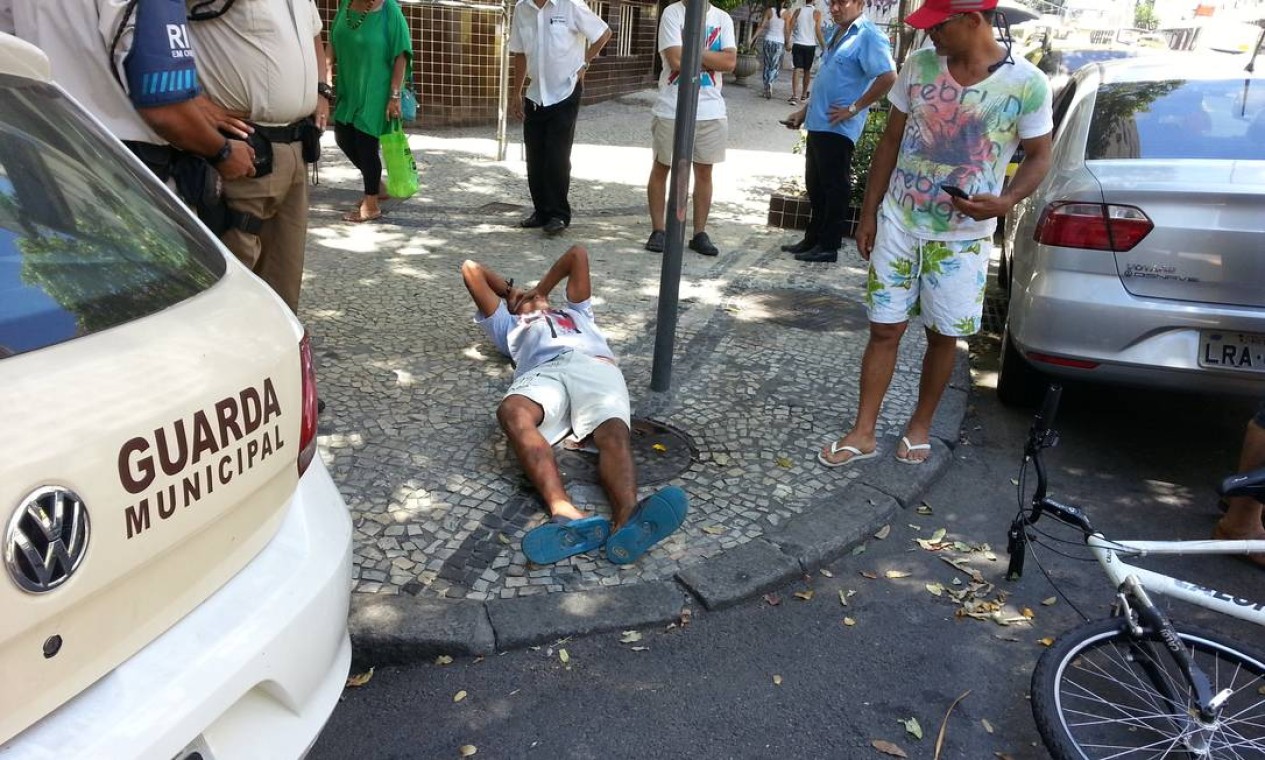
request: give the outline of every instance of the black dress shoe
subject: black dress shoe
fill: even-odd
[[[551,236],[557,234],[566,229],[567,225],[562,219],[555,217],[544,223],[542,228],[544,233]]]
[[[837,261],[838,255],[838,249],[826,249],[819,246],[816,246],[806,251],[799,253],[794,256],[796,260],[805,262],[832,263]]]
[[[809,250],[816,245],[804,239],[794,244],[787,244],[780,246],[781,251],[794,254],[802,253]]]
[[[538,228],[545,225],[545,221],[536,214],[534,213],[529,216],[519,221],[518,226],[521,228]]]

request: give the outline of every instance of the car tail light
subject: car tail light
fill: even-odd
[[[1034,232],[1034,239],[1042,244],[1063,247],[1124,252],[1134,248],[1155,226],[1140,208],[1124,205],[1075,202],[1054,202],[1044,209]]]
[[[1030,352],[1025,356],[1031,361],[1048,363],[1054,365],[1082,369],[1093,369],[1099,366],[1098,362],[1060,357],[1034,352]]]
[[[318,402],[314,365],[309,334],[305,330],[299,348],[302,379],[301,396],[301,406],[302,410],[299,445],[298,470],[301,476],[310,464],[316,452],[317,444]]]

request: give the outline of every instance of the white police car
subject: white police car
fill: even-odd
[[[129,152],[50,81],[47,58],[28,44],[0,33],[0,428],[0,524],[4,568],[0,572],[0,758],[285,758],[299,756],[311,745],[337,701],[347,675],[351,529],[347,508],[316,451],[316,393],[310,349],[302,327],[270,289],[241,266]]]

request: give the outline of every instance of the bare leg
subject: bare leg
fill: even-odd
[[[536,427],[543,419],[543,411],[539,405],[525,396],[512,395],[505,398],[498,407],[497,420],[507,435],[519,461],[531,483],[536,489],[552,515],[575,519],[585,516],[572,503],[563,485],[552,448]]]
[[[899,343],[907,327],[907,322],[888,324],[870,322],[870,335],[862,360],[859,401],[857,415],[852,427],[838,443],[842,445],[850,445],[866,453],[873,451],[876,445],[876,426],[882,403],[894,373]],[[844,461],[849,455],[845,453],[831,456],[827,447],[821,454],[833,461]]]
[[[656,159],[653,163],[651,172],[647,184],[647,193],[649,212],[653,230],[666,230],[665,218],[666,212],[667,183],[670,170],[669,166],[659,163]]]
[[[636,484],[635,467],[632,455],[629,429],[621,419],[609,419],[598,426],[592,435],[594,443],[598,449],[599,480],[612,506],[612,530],[618,529],[628,520],[636,505]]]
[[[957,337],[944,335],[926,328],[927,346],[922,365],[917,406],[906,429],[906,436],[912,444],[928,443],[930,439],[930,429],[936,409],[951,376],[956,352]],[[901,454],[907,458],[916,461],[924,461],[931,455],[929,450],[922,449]]]
[[[1242,539],[1265,539],[1265,529],[1262,525],[1262,513],[1265,508],[1260,501],[1247,497],[1234,497],[1226,500],[1229,508],[1218,524],[1219,531],[1226,537]],[[1246,472],[1265,467],[1265,429],[1251,421],[1247,426],[1239,461],[1239,472]],[[1256,560],[1265,564],[1265,554]]]
[[[808,101],[810,94],[811,68],[803,70],[803,88],[802,90],[801,101]]]
[[[802,69],[797,68],[793,68],[792,76],[791,99],[795,99],[799,90],[799,81]]]
[[[712,174],[713,165],[694,163],[693,168],[695,186],[693,190],[693,230],[695,234],[704,231],[709,215],[713,189]]]

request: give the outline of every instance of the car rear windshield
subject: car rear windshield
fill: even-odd
[[[55,88],[30,80],[0,75],[0,359],[101,331],[159,311],[207,289],[223,275],[227,263],[221,253],[177,203],[142,168],[125,161],[126,149],[112,139]]]
[[[1202,80],[1177,80],[1104,84],[1098,90],[1090,123],[1086,159],[1265,159],[1265,79],[1248,79]]]

